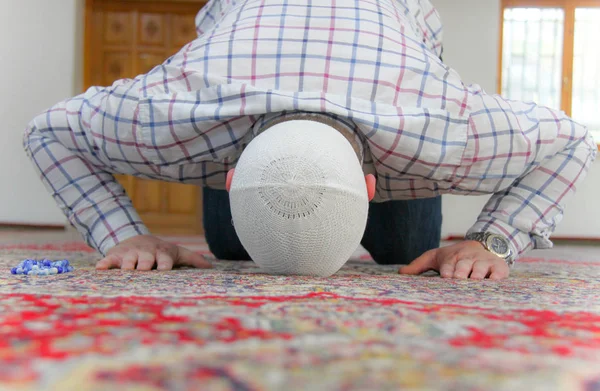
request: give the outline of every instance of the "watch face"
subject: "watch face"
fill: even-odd
[[[500,255],[503,255],[507,253],[509,249],[507,244],[505,240],[504,240],[500,237],[496,236],[492,236],[488,242],[488,244],[491,250],[496,253]]]

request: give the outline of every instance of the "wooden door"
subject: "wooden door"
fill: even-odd
[[[134,77],[147,72],[164,61],[196,36],[195,16],[206,1],[181,0],[177,1],[105,0],[87,0],[86,7],[84,83],[86,88],[90,86],[109,86],[117,79]],[[153,233],[186,234],[197,234],[202,232],[201,213],[201,190],[196,186],[139,179],[131,176],[116,176],[124,187],[144,222]]]

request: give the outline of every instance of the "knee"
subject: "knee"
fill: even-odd
[[[229,255],[226,246],[224,245],[224,241],[219,239],[212,229],[205,228],[205,239],[208,246],[210,252],[218,259],[226,259]]]
[[[31,121],[26,128],[22,136],[22,145],[25,151],[30,158],[33,158],[35,151],[39,149],[38,146],[51,134],[48,132],[42,133],[38,127],[37,127],[36,123],[40,116],[38,116]],[[45,153],[47,151],[42,151]]]
[[[224,260],[250,260],[249,256],[237,238],[232,238],[219,232],[219,229],[209,229],[205,229],[205,237],[209,250],[217,259]]]
[[[228,244],[224,242],[219,242],[215,243],[210,241],[207,238],[207,243],[210,251],[217,259],[222,260],[228,260],[232,261],[241,260],[251,260],[245,249],[236,247],[234,243]]]
[[[248,259],[222,246],[211,246],[209,243],[209,249],[216,259],[232,261],[237,260],[246,260]]]
[[[417,245],[409,249],[405,246],[400,245],[389,248],[382,251],[371,251],[371,256],[376,263],[382,265],[393,265],[397,264],[401,265],[405,265],[410,263],[428,251],[439,247],[441,241],[433,239],[434,240],[425,241],[418,243],[414,243]]]
[[[439,247],[441,239],[441,218],[440,221],[434,221],[429,224],[423,224],[417,229],[406,231],[397,235],[381,237],[376,241],[365,242],[372,257],[375,262],[382,265],[408,264],[428,251]]]
[[[217,259],[224,260],[250,260],[251,258],[239,240],[232,227],[224,227],[217,224],[205,225],[205,237],[209,250]]]
[[[376,263],[380,265],[405,265],[411,262],[421,254],[413,253],[408,253],[405,251],[388,251],[386,252],[372,252],[371,256]]]

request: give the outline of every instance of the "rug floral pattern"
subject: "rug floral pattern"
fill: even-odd
[[[418,277],[397,276],[395,267],[379,266],[364,258],[352,260],[332,278],[281,277],[262,274],[253,263],[215,261],[213,270],[180,269],[170,272],[148,272],[94,271],[97,255],[80,243],[0,246],[0,390],[387,390],[412,389],[469,390],[600,390],[600,262],[587,262],[528,258],[519,262],[509,279],[500,282],[443,280],[433,273]],[[8,270],[25,257],[69,259],[76,269],[73,273],[43,277],[13,276]],[[188,239],[197,251],[208,253],[201,240]]]

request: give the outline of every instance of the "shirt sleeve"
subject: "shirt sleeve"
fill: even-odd
[[[473,146],[465,157],[471,164],[471,171],[465,176],[466,180],[477,181],[472,188],[481,188],[493,194],[468,233],[485,231],[500,234],[510,239],[513,252],[518,256],[534,248],[551,248],[552,244],[549,238],[562,218],[566,203],[584,179],[597,154],[597,146],[586,127],[572,120],[562,112],[531,103],[507,100],[495,95],[486,95],[478,86],[470,89],[469,141]]]
[[[24,147],[42,181],[72,225],[82,234],[88,244],[103,254],[118,243],[133,236],[149,233],[122,187],[111,173],[127,171],[115,167],[123,148],[114,148],[114,145],[129,145],[128,151],[134,150],[138,107],[137,80],[122,80],[107,88],[92,88],[82,95],[59,103],[33,119],[27,127],[24,137]],[[122,161],[137,161],[133,155]],[[138,161],[143,165],[141,156]]]
[[[441,57],[443,53],[443,26],[440,15],[436,9],[429,0],[420,0],[420,6],[422,14],[422,22],[419,22],[420,27],[423,32],[423,36],[427,43],[430,50],[431,50],[439,57]],[[420,21],[421,19],[416,19]]]
[[[232,0],[210,0],[198,13],[195,20],[196,24],[196,32],[199,37],[205,34],[216,26],[221,18],[225,15],[226,11],[232,6]]]

